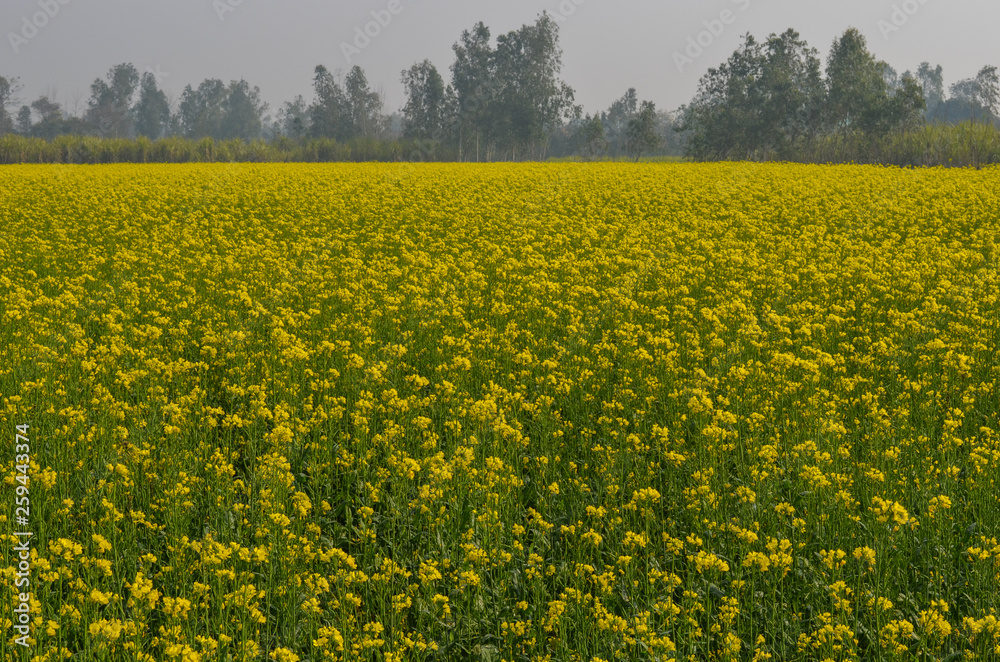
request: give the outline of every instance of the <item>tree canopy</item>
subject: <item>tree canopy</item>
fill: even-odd
[[[443,70],[425,58],[400,72],[406,100],[396,113],[387,112],[381,90],[372,86],[364,69],[356,65],[345,71],[318,65],[313,72],[311,100],[300,95],[280,105],[273,119],[259,89],[247,81],[210,78],[184,88],[176,100],[161,89],[157,72],[139,70],[131,63],[120,63],[92,82],[84,113],[76,118],[51,93],[22,104],[20,80],[0,76],[0,135],[12,133],[47,139],[69,133],[119,138],[182,136],[191,139],[243,140],[280,139],[288,143],[315,140],[350,144],[360,152],[401,140],[397,158],[479,160],[515,160],[574,154],[587,158],[639,158],[653,154],[684,154],[695,159],[794,159],[823,141],[860,144],[936,122],[1000,124],[1000,84],[996,66],[986,65],[974,76],[945,85],[942,66],[921,62],[915,73],[898,71],[872,54],[861,31],[851,27],[833,41],[825,60],[793,28],[760,40],[748,33],[728,59],[711,68],[700,79],[695,97],[679,110],[665,113],[631,87],[604,110],[585,114],[575,102],[575,91],[561,79],[562,55],[557,19],[544,10],[533,22],[495,36],[483,21],[463,30],[452,46],[452,62]]]

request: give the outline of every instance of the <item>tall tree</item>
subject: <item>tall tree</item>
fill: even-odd
[[[151,139],[161,138],[167,131],[170,119],[170,108],[166,95],[157,85],[156,76],[152,73],[148,72],[142,75],[139,92],[139,98],[134,109],[136,133]]]
[[[590,159],[602,156],[607,150],[608,146],[608,142],[605,136],[605,127],[604,123],[599,115],[592,116],[588,114],[579,126],[578,134],[580,142],[580,148],[584,157]]]
[[[425,59],[423,62],[417,63],[402,72],[402,80],[406,92],[407,102],[403,109],[403,135],[408,138],[432,140],[442,140],[445,127],[446,93],[444,82],[436,68],[430,61]]]
[[[887,88],[891,93],[899,89],[903,83],[897,70],[888,63],[884,61],[877,61],[881,72],[882,78],[885,83]]]
[[[874,129],[878,113],[876,109],[888,92],[878,61],[868,50],[865,38],[856,28],[849,28],[831,47],[826,70],[828,91],[827,120],[831,129],[844,131],[859,129],[866,132]]]
[[[247,81],[246,80],[232,81],[227,90],[227,96],[223,107],[224,119],[220,137],[224,139],[237,139],[250,140],[260,137],[263,129],[263,119],[268,105],[261,100],[261,94],[258,87],[251,87]]]
[[[812,137],[820,128],[823,99],[825,93],[817,51],[809,46],[796,31],[790,29],[779,35],[771,34],[762,47],[763,62],[760,68],[762,76],[758,82],[759,92],[753,95],[759,102],[760,134],[757,141],[762,148],[783,155],[798,139]]]
[[[33,132],[33,125],[32,108],[28,105],[22,105],[16,116],[15,129],[18,134],[25,136],[30,136]]]
[[[510,152],[512,158],[517,158],[518,153],[540,156],[544,145],[547,132],[572,115],[574,94],[571,88],[559,79],[562,62],[557,23],[547,12],[543,12],[534,23],[499,36],[494,54],[495,62],[494,74],[499,84],[499,92],[492,120],[499,131],[503,147]]]
[[[937,117],[937,113],[940,106],[944,101],[943,69],[939,64],[933,69],[927,61],[920,63],[916,73],[915,78],[922,88],[925,101],[927,118],[932,120]]]
[[[315,70],[313,84],[316,98],[309,108],[310,126],[310,132],[313,137],[346,140],[350,134],[350,116],[346,94],[336,78],[322,65],[318,65]]]
[[[893,88],[886,64],[877,60],[868,50],[865,39],[857,29],[849,28],[832,46],[827,65],[828,101],[826,107],[829,126],[834,131],[848,132],[858,130],[866,134],[879,134],[912,124],[925,107],[923,92],[913,77],[905,77]]]
[[[11,113],[11,109],[17,106],[20,102],[17,96],[21,88],[18,77],[15,77],[10,79],[0,76],[0,135],[11,132],[15,130],[15,125],[14,118]]]
[[[884,102],[881,122],[878,126],[879,131],[884,132],[915,129],[919,124],[924,123],[924,113],[926,106],[923,90],[915,77],[907,71],[900,77],[898,87],[890,92],[888,100]]]
[[[985,65],[975,77],[959,80],[949,88],[950,97],[945,104],[945,121],[954,122],[971,120],[992,122],[997,118],[998,84],[996,67]]]
[[[499,92],[498,82],[495,78],[494,52],[490,42],[490,30],[480,21],[470,30],[463,31],[458,42],[453,45],[455,59],[451,67],[452,79],[450,88],[453,92],[455,113],[453,124],[457,134],[456,138],[459,150],[459,159],[462,160],[465,153],[474,151],[475,159],[479,160],[481,146],[485,146],[488,160],[490,156],[489,145],[493,134],[491,116],[495,99]]]
[[[763,57],[761,44],[751,35],[746,34],[742,45],[723,64],[711,69],[701,78],[696,96],[686,108],[680,127],[690,136],[687,145],[688,154],[699,159],[751,159],[760,149],[761,122],[759,110],[761,103],[759,86],[754,83],[763,79]]]
[[[226,115],[226,105],[229,94],[226,86],[221,79],[206,79],[195,89],[188,84],[182,92],[179,109],[180,122],[183,134],[189,138],[202,138],[207,137],[222,138]]]
[[[96,79],[91,86],[91,94],[86,115],[86,119],[92,130],[102,136],[119,138],[132,136],[133,130],[132,102],[141,77],[132,63],[124,63],[115,66],[107,73],[106,80]]]
[[[622,97],[614,101],[602,116],[607,129],[609,148],[613,157],[617,158],[623,155],[626,150],[627,138],[626,134],[628,123],[638,111],[638,97],[635,87],[628,89]]]
[[[687,140],[685,150],[691,156],[704,159],[780,158],[794,154],[798,144],[813,138],[823,130],[824,107],[841,99],[835,96],[832,103],[823,82],[818,55],[793,29],[780,34],[771,34],[765,42],[759,42],[751,35],[745,34],[743,44],[719,67],[710,69],[701,79],[696,97],[685,109],[676,128],[684,132]],[[872,60],[871,73],[883,84],[880,65]],[[834,103],[837,113],[852,111],[842,109]]]
[[[1000,105],[1000,77],[998,77],[998,71],[996,66],[986,65],[978,73],[976,78],[978,95],[977,99],[979,106],[985,111],[987,118],[991,121],[996,120],[998,116],[998,105]]]
[[[643,154],[659,149],[662,139],[656,130],[656,114],[655,105],[650,101],[643,101],[636,116],[630,120],[626,131],[628,150],[630,155],[634,156],[636,163]]]
[[[30,105],[31,114],[38,116],[38,121],[33,123],[30,128],[31,135],[49,140],[65,132],[65,121],[62,108],[60,104],[52,100],[47,96],[41,96]]]
[[[350,132],[352,137],[376,138],[383,134],[387,125],[387,119],[383,113],[383,101],[380,94],[370,89],[365,72],[356,64],[349,72],[345,80],[344,89],[347,102],[347,109],[351,128]]]
[[[286,101],[279,110],[277,121],[279,134],[299,140],[307,134],[309,127],[309,118],[308,107],[303,97],[299,94],[291,101]]]

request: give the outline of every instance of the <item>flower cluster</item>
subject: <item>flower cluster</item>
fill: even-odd
[[[1000,516],[1000,261],[1000,172],[731,164],[251,165],[19,167],[0,171],[0,421],[32,424],[32,645],[37,659],[154,660],[730,660],[993,659],[1000,654]],[[0,546],[0,631],[11,634],[17,561],[7,542]],[[16,528],[10,507],[0,514],[0,533],[9,543]],[[0,656],[18,656],[10,641],[0,641]]]

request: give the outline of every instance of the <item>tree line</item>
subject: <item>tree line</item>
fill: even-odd
[[[372,88],[363,69],[356,65],[344,74],[319,64],[314,71],[311,101],[300,95],[282,104],[272,115],[258,88],[243,80],[226,82],[213,78],[185,87],[178,100],[171,103],[153,72],[140,73],[132,63],[118,64],[92,83],[84,112],[73,115],[47,94],[25,105],[18,100],[19,81],[0,78],[0,132],[50,140],[62,135],[156,140],[171,137],[199,140],[335,141],[345,144],[395,141],[396,145],[383,151],[416,160],[524,160],[584,153],[593,157],[638,158],[644,154],[679,151],[679,138],[671,132],[673,114],[657,111],[652,101],[640,101],[631,88],[605,112],[584,116],[569,85],[560,78],[562,55],[556,21],[544,11],[535,22],[495,37],[482,21],[462,33],[453,46],[454,58],[446,77],[427,59],[400,72],[406,100],[399,112],[386,113],[383,96]]]
[[[975,78],[963,80],[951,85],[949,99],[944,97],[942,68],[922,63],[915,74],[908,71],[901,75],[869,51],[862,33],[852,27],[833,43],[823,71],[817,53],[793,30],[771,35],[763,43],[746,34],[741,46],[722,64],[709,70],[701,79],[696,97],[682,109],[678,128],[688,134],[687,155],[700,160],[795,159],[808,152],[817,141],[842,140],[873,140],[895,133],[914,132],[924,124],[938,122],[981,121],[996,124],[1000,96],[996,66],[984,66]]]
[[[860,144],[865,140],[916,130],[925,124],[998,123],[997,67],[985,66],[976,77],[955,82],[945,94],[942,68],[925,62],[901,75],[870,52],[861,33],[852,27],[834,41],[823,69],[817,52],[792,29],[759,42],[750,34],[727,60],[702,76],[695,99],[673,112],[662,111],[631,88],[605,110],[587,114],[575,101],[574,90],[560,78],[562,57],[556,20],[544,11],[535,22],[495,37],[482,21],[462,33],[452,47],[453,60],[445,76],[427,59],[400,72],[406,100],[399,112],[386,113],[383,95],[372,88],[362,67],[354,66],[344,74],[319,64],[314,70],[311,101],[300,95],[282,104],[272,116],[257,87],[243,80],[206,79],[196,86],[187,85],[175,101],[167,96],[154,72],[140,73],[132,63],[118,64],[92,83],[84,111],[72,114],[48,94],[22,104],[19,80],[0,77],[0,133],[50,141],[68,135],[122,140],[182,138],[191,141],[266,141],[279,146],[279,154],[379,154],[382,159],[479,161],[541,159],[551,156],[638,159],[647,155],[670,154],[699,159],[808,159],[832,139]],[[179,149],[175,141],[160,151],[199,154],[203,147]],[[320,140],[324,147],[301,147]]]

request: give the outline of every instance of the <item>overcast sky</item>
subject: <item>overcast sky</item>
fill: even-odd
[[[165,90],[176,100],[187,83],[196,86],[204,78],[245,79],[259,87],[273,114],[282,102],[300,94],[311,100],[311,75],[317,63],[345,71],[355,63],[364,68],[373,87],[384,92],[387,112],[398,110],[404,101],[399,72],[425,57],[433,61],[448,81],[454,41],[477,21],[484,21],[494,36],[532,22],[545,9],[559,20],[563,60],[562,78],[576,90],[577,100],[588,113],[605,108],[631,86],[660,108],[673,109],[690,100],[704,71],[729,57],[747,31],[759,38],[793,27],[825,59],[834,38],[852,25],[866,34],[870,50],[902,72],[926,60],[943,66],[946,85],[974,75],[984,64],[1000,65],[1000,2],[993,0],[715,0],[691,3],[672,0],[344,0],[0,0],[0,76],[21,78],[23,102],[47,92],[77,114],[85,108],[91,82],[117,63],[132,62],[138,69],[158,72]]]

